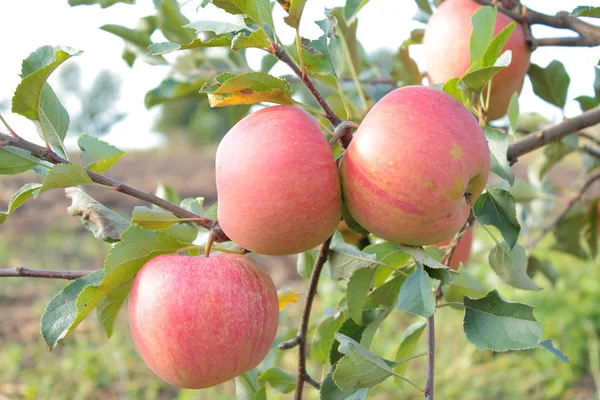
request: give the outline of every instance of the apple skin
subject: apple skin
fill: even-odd
[[[445,0],[429,19],[423,40],[428,78],[432,84],[443,83],[454,77],[460,77],[467,71],[470,65],[470,38],[472,30],[471,16],[482,6],[471,0]],[[526,45],[524,32],[521,25],[517,24],[503,51],[512,50],[512,63],[493,77],[488,119],[492,120],[500,118],[505,115],[511,98],[514,92],[520,92],[523,85],[525,75],[529,69],[531,53]],[[514,20],[498,11],[494,33],[498,33]]]
[[[265,255],[289,255],[309,250],[323,242],[334,232],[341,218],[341,191],[334,156],[316,120],[306,112],[293,106],[274,106],[254,112],[237,123],[225,136],[219,145],[216,157],[216,181],[218,196],[218,220],[222,229],[232,240],[246,249]]]
[[[153,372],[165,381],[177,387],[198,389],[213,386],[231,379],[257,366],[268,353],[276,335],[279,315],[278,300],[276,289],[270,277],[259,269],[251,259],[244,256],[228,254],[206,257],[191,257],[175,255],[163,255],[152,259],[144,265],[135,278],[132,286],[129,303],[129,316],[130,328],[137,350]]]
[[[486,139],[478,122],[461,103],[446,93],[434,88],[419,86],[409,86],[392,91],[385,96],[370,110],[357,130],[351,143],[345,153],[341,167],[341,177],[344,200],[350,214],[361,226],[383,239],[407,245],[419,246],[437,243],[454,235],[467,220],[471,207],[484,189],[490,169],[490,157]],[[471,194],[468,201],[465,193]]]
[[[449,266],[452,269],[456,271],[461,263],[465,264],[469,259],[471,251],[473,239],[473,229],[469,229],[464,232],[462,237],[454,252],[452,259]],[[448,246],[453,238],[451,238],[441,242],[434,245],[440,247]]]

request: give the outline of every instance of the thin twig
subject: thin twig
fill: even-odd
[[[14,138],[18,138],[18,136],[15,131],[14,131],[3,117],[4,116],[0,115],[0,120],[9,132],[12,137]]]
[[[585,132],[578,132],[578,135],[581,137],[589,140],[600,146],[600,139],[593,135]]]
[[[119,192],[158,206],[172,213],[181,218],[193,219],[193,222],[197,225],[213,231],[216,242],[223,242],[229,240],[219,227],[216,221],[206,218],[191,212],[160,198],[153,194],[145,192],[118,181],[112,179],[84,168],[91,180],[96,183],[113,189]],[[0,133],[0,142],[6,146],[10,146],[27,150],[30,154],[37,158],[55,164],[72,164],[71,162],[61,157],[54,152],[23,139],[20,137],[15,137]]]
[[[435,318],[434,320],[435,313],[427,319],[428,354],[427,379],[425,389],[425,400],[434,400],[434,381],[435,373],[434,375],[435,359]]]
[[[600,149],[586,145],[583,145],[581,148],[582,151],[586,153],[595,158],[600,159]]]
[[[325,117],[330,121],[334,128],[338,126],[342,121],[331,108],[323,97],[307,74],[302,72],[296,64],[280,45],[273,44],[273,48],[272,53],[281,61],[290,67],[294,73],[297,75],[325,113]],[[347,127],[344,135],[340,137],[340,142],[344,148],[347,148],[351,140],[351,128]]]
[[[61,279],[73,280],[85,276],[94,271],[80,271],[58,270],[39,270],[20,267],[12,268],[0,269],[0,277],[33,277],[38,278]]]
[[[600,180],[600,172],[597,172],[589,177],[577,194],[569,202],[565,208],[551,223],[547,225],[537,237],[529,243],[529,248],[533,247],[547,234],[555,229],[558,225],[566,216],[573,206],[580,201],[585,193],[592,185],[596,181]]]
[[[580,130],[600,123],[600,105],[573,118],[567,118],[557,124],[534,133],[532,133],[510,145],[507,154],[507,158],[511,165],[517,162],[518,157],[537,149],[547,144],[558,141],[567,136]]]
[[[332,237],[329,237],[321,246],[311,275],[303,312],[297,335],[292,339],[280,344],[279,349],[284,350],[299,346],[299,355],[295,400],[302,400],[303,388],[304,382],[307,382],[316,388],[320,388],[320,383],[312,378],[306,370],[306,339],[311,311],[313,302],[317,292],[317,288],[322,269],[327,259]]]
[[[535,43],[539,46],[570,46],[568,47],[580,46],[591,47],[600,45],[600,27],[588,23],[566,12],[562,11],[554,15],[548,15],[530,9],[518,4],[517,8],[498,7],[499,11],[510,17],[521,24],[536,25],[543,25],[559,29],[563,29],[572,31],[578,34],[578,37],[550,38],[535,39]],[[495,2],[491,0],[474,0],[479,4],[484,5],[493,6]]]

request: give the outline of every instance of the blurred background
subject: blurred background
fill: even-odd
[[[149,192],[163,184],[175,189],[181,198],[203,196],[209,204],[217,200],[214,179],[214,154],[219,138],[250,109],[244,105],[210,110],[206,97],[196,89],[220,71],[270,70],[273,75],[289,75],[290,71],[283,65],[272,66],[260,50],[247,50],[247,59],[221,49],[148,57],[130,41],[124,49],[123,39],[99,28],[107,24],[121,25],[141,32],[154,42],[166,41],[160,30],[152,31],[140,19],[157,13],[151,0],[138,0],[136,5],[118,4],[104,10],[97,6],[70,7],[66,0],[23,0],[0,2],[0,33],[3,55],[0,65],[0,110],[18,134],[37,142],[35,127],[24,118],[9,113],[10,98],[20,79],[21,60],[41,45],[65,45],[84,50],[83,54],[68,61],[49,80],[72,117],[67,142],[73,152],[79,133],[93,134],[128,151],[107,175]],[[557,276],[553,281],[538,275],[534,280],[545,289],[538,293],[518,291],[498,281],[487,265],[486,256],[492,245],[485,233],[477,230],[472,259],[467,267],[483,282],[496,285],[506,298],[535,306],[545,334],[572,359],[567,365],[541,350],[499,354],[478,350],[464,338],[461,311],[445,307],[438,314],[437,396],[442,399],[600,399],[595,383],[600,377],[598,350],[600,323],[600,268],[596,260],[584,260],[551,251],[549,242],[545,261],[551,262]],[[39,335],[39,319],[46,305],[65,283],[60,281],[4,278],[0,280],[0,399],[234,399],[233,382],[203,391],[178,390],[156,379],[136,353],[128,331],[125,311],[120,315],[113,337],[108,340],[92,316],[51,353]],[[0,268],[26,267],[44,269],[99,269],[110,246],[93,238],[77,219],[66,216],[69,201],[61,190],[49,192],[22,207],[0,227]],[[396,81],[402,77],[397,67],[397,49],[413,30],[424,26],[411,18],[418,12],[413,0],[371,0],[359,14],[357,35],[364,49],[365,68],[360,78]],[[594,68],[600,57],[599,48],[542,48],[533,53],[532,62],[542,66],[558,58],[572,77],[564,115],[571,116],[582,112],[574,97],[593,94]],[[372,351],[393,360],[401,332],[417,319],[401,315],[387,319],[375,339]],[[537,98],[527,80],[520,99],[521,112],[529,114],[536,127],[562,119],[563,111]],[[306,283],[297,275],[294,257],[262,260],[279,289],[305,290]],[[319,288],[319,297],[313,313],[313,327],[331,312],[342,296],[337,283],[324,277]],[[315,39],[322,33],[313,21],[323,18],[323,9],[344,5],[344,1],[308,0],[300,31],[306,38]],[[412,388],[391,379],[371,390],[369,399],[419,399],[423,396]],[[568,187],[580,177],[578,157],[567,160],[549,173],[553,187]],[[96,199],[127,216],[138,203],[125,196],[93,190],[89,191]],[[277,343],[295,334],[303,300],[284,309]],[[522,2],[536,10],[550,14],[580,6],[581,0],[531,0]],[[12,193],[35,177],[27,174],[0,178],[0,208],[4,209]],[[191,21],[220,15],[215,7],[198,8],[200,0],[182,2],[182,11]],[[264,366],[279,364],[294,372],[297,353],[273,351]],[[273,9],[277,32],[285,43],[293,43],[294,32],[282,22],[284,12],[278,5]],[[424,382],[425,359],[412,362],[406,375],[415,382]],[[374,101],[391,89],[389,83],[365,86],[369,100]],[[526,177],[529,163],[535,163],[539,155],[534,153],[516,166],[517,176]],[[345,112],[335,90],[324,89],[329,101],[342,116]],[[565,33],[535,26],[534,36],[561,36]],[[410,54],[424,71],[420,46],[410,46]],[[317,363],[309,365],[313,377],[326,370]],[[346,88],[353,101],[357,98],[351,81]],[[306,398],[318,398],[318,392],[307,387]],[[298,92],[299,100],[312,104],[306,93]],[[291,396],[269,392],[269,398],[282,399]],[[426,350],[423,340],[417,351]]]

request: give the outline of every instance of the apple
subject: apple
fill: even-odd
[[[461,263],[465,264],[468,260],[470,256],[473,239],[473,229],[467,229],[463,234],[460,241],[455,250],[451,261],[449,267],[456,271]],[[435,244],[435,246],[440,247],[444,247],[449,245],[453,238],[453,237],[442,242]]]
[[[129,304],[129,323],[134,342],[139,353],[153,372],[166,382],[181,388],[204,388],[216,385],[231,379],[257,366],[270,350],[277,331],[279,310],[277,293],[273,281],[250,258],[240,255],[229,254],[206,257],[191,257],[175,255],[163,255],[152,259],[145,264],[135,278],[131,290]]]
[[[482,6],[471,0],[446,0],[441,4],[428,21],[423,40],[428,78],[432,84],[443,83],[454,77],[461,77],[468,69],[470,65],[470,40],[472,29],[471,17]],[[500,118],[505,115],[511,98],[514,92],[520,92],[523,84],[525,75],[529,69],[531,53],[526,45],[523,27],[518,23],[503,50],[512,50],[512,63],[493,77],[490,105],[488,112],[488,119],[492,120]],[[498,11],[494,33],[498,33],[514,20]]]
[[[218,146],[216,158],[216,181],[218,197],[218,220],[222,229],[232,241],[253,252],[268,255],[286,255],[299,253],[313,248],[326,240],[335,230],[341,218],[341,194],[336,164],[331,149],[316,120],[306,112],[293,106],[274,106],[257,111],[242,119],[227,133]]]
[[[385,96],[368,112],[345,153],[341,166],[341,180],[345,204],[351,216],[364,228],[383,239],[407,245],[419,246],[437,243],[454,235],[467,220],[471,207],[480,195],[486,183],[490,167],[490,158],[486,138],[477,120],[460,102],[448,94],[437,89],[423,86],[409,86],[392,91]]]

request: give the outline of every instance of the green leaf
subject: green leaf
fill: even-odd
[[[451,269],[441,269],[437,268],[437,269],[430,268],[426,266],[425,269],[426,273],[428,274],[430,278],[435,279],[439,281],[443,284],[448,284],[456,280],[461,275],[455,271]]]
[[[336,386],[342,390],[347,390],[359,388],[367,388],[372,387],[382,382],[390,376],[396,376],[405,379],[393,370],[396,363],[384,359],[372,353],[355,340],[337,332],[336,339],[340,342],[339,351],[345,355],[338,362],[332,376]]]
[[[217,7],[222,9],[231,14],[245,14],[258,25],[261,27],[266,24],[273,29],[274,25],[272,17],[272,8],[269,0],[210,0]]]
[[[464,330],[469,340],[479,349],[489,349],[495,351],[522,350],[537,347],[542,334],[541,324],[533,317],[533,308],[527,305],[504,300],[495,289],[483,298],[475,300],[465,296],[464,302],[466,309],[464,320]]]
[[[363,324],[362,318],[363,312],[368,295],[372,285],[376,270],[375,268],[361,268],[354,271],[348,282],[346,290],[346,299],[349,315],[359,325]]]
[[[509,121],[509,131],[512,135],[516,135],[518,123],[520,113],[519,100],[519,95],[516,91],[512,96],[508,107],[507,114]]]
[[[395,359],[400,360],[408,358],[413,355],[422,334],[426,327],[426,321],[418,321],[408,327],[403,334],[400,340],[400,345],[397,350]],[[404,375],[408,367],[408,362],[404,362],[394,368],[397,374]]]
[[[152,43],[150,36],[154,29],[149,30],[135,29],[127,28],[123,26],[111,24],[100,26],[100,29],[115,35],[124,40],[125,44],[124,57],[130,66],[131,66],[138,55],[141,55],[145,61],[151,64],[167,64],[167,61],[161,55],[155,56],[146,54],[149,47]]]
[[[340,333],[346,336],[350,337],[358,342],[360,342],[364,332],[365,332],[366,326],[362,326],[358,325],[351,319],[346,319],[336,333]],[[338,349],[340,342],[335,339],[335,333],[333,343],[330,348],[330,352],[329,356],[331,365],[336,364],[344,355],[338,351]]]
[[[407,278],[402,285],[398,302],[396,306],[396,311],[402,311],[427,317],[433,315],[435,311],[435,296],[433,292],[430,279],[422,266],[418,265],[414,272]]]
[[[28,152],[24,150],[10,146],[0,147],[0,175],[15,175],[29,170],[35,166],[42,165],[39,161]]]
[[[344,63],[344,68],[347,74],[351,75],[350,71],[351,65],[357,74],[360,74],[366,63],[364,55],[364,51],[357,37],[358,19],[348,20],[344,17],[342,8],[335,8],[330,10],[328,16],[330,19],[335,18],[337,23],[335,26],[335,32],[342,42],[345,60]]]
[[[177,0],[155,0],[154,2],[157,8],[157,17],[158,27],[162,33],[169,41],[179,43],[188,43],[195,39],[195,34],[187,25],[190,21],[181,13],[179,4]]]
[[[468,88],[477,92],[481,92],[489,81],[499,72],[510,64],[512,58],[512,54],[510,50],[506,50],[497,60],[495,66],[483,67],[479,64],[481,63],[472,64],[471,68],[461,77],[461,82]]]
[[[565,105],[570,82],[570,78],[564,66],[561,62],[554,59],[545,69],[535,64],[531,64],[528,73],[532,83],[535,94],[546,101],[557,106],[562,109]]]
[[[490,67],[495,65],[498,59],[502,53],[505,45],[508,41],[514,30],[517,22],[513,21],[504,28],[497,34],[486,48],[481,60],[484,67]]]
[[[367,388],[362,388],[346,390],[342,390],[338,388],[333,380],[332,376],[335,370],[336,366],[334,365],[331,370],[326,377],[321,386],[320,391],[320,400],[366,400],[369,389]]]
[[[534,256],[530,256],[528,260],[527,269],[527,274],[532,277],[538,272],[539,272],[550,281],[550,283],[554,286],[558,280],[560,276],[554,265],[548,260],[541,259]]]
[[[375,262],[375,255],[362,252],[356,247],[344,242],[342,235],[336,231],[333,237],[329,252],[328,261],[330,275],[332,279],[337,280],[349,278],[356,269],[363,268],[374,267],[378,265]]]
[[[154,43],[148,46],[148,54],[156,56],[169,53],[180,50],[184,50],[200,48],[217,47],[230,47],[233,41],[229,38],[224,36],[217,37],[204,41],[198,37],[187,44],[182,44],[167,42]],[[166,78],[171,80],[173,78]]]
[[[592,259],[596,259],[598,252],[598,230],[599,209],[598,200],[595,200],[589,205],[583,230],[583,235],[586,242],[591,255]]]
[[[458,302],[462,303],[464,296],[468,296],[472,298],[479,298],[485,296],[487,292],[486,288],[475,278],[465,270],[463,270],[458,278],[450,284],[444,292],[444,296],[448,302]]]
[[[242,374],[235,378],[235,384],[236,400],[266,400],[265,386],[258,382],[258,374],[255,368]]]
[[[110,338],[112,335],[115,322],[119,311],[126,298],[130,291],[133,279],[125,282],[119,287],[113,291],[105,298],[100,302],[97,308],[97,319],[105,331],[106,335]]]
[[[448,267],[441,263],[436,259],[426,252],[423,248],[403,245],[398,245],[399,249],[406,253],[412,255],[415,259],[417,261],[431,268],[442,269],[448,269]]]
[[[268,383],[275,391],[282,393],[290,393],[295,389],[296,385],[296,376],[292,374],[277,367],[272,367],[263,372],[258,378],[258,382],[264,385],[264,384]]]
[[[349,22],[353,22],[361,8],[365,6],[370,0],[347,0],[344,9],[344,14],[345,20]]]
[[[587,17],[600,18],[600,7],[584,6],[580,6],[576,8],[571,12],[571,15],[583,17]]]
[[[472,107],[471,106],[471,97],[470,92],[458,77],[449,79],[443,86],[442,90],[447,93],[451,95],[459,101],[468,108]]]
[[[403,275],[398,275],[374,289],[368,296],[367,300],[372,301],[377,304],[383,307],[391,307],[397,303],[400,291],[402,285],[407,278]]]
[[[93,172],[100,173],[109,169],[117,162],[124,153],[117,148],[95,137],[83,133],[78,140],[78,145],[82,152],[81,157],[84,166]]]
[[[488,190],[479,197],[474,206],[473,210],[478,221],[482,224],[495,226],[501,233],[503,237],[511,249],[515,246],[521,229],[516,216],[516,203],[514,198],[510,192],[497,188],[493,188]]]
[[[215,77],[214,81],[206,84],[202,87],[200,91],[208,94],[208,99],[211,107],[218,107],[241,104],[253,104],[264,102],[293,105],[291,88],[285,79],[275,77],[265,73],[259,72],[247,72],[238,75],[227,73],[223,73]]]
[[[101,269],[75,280],[69,284],[54,297],[47,306],[41,318],[41,333],[46,343],[51,349],[56,345],[58,341],[65,337],[69,330],[71,323],[76,317],[77,313],[76,300],[81,291],[86,287],[90,285],[97,285],[102,281],[103,273]]]
[[[160,182],[157,186],[155,193],[156,196],[171,203],[175,204],[179,204],[181,201],[180,196],[177,190],[173,187]]]
[[[8,208],[6,212],[0,212],[0,224],[4,223],[8,216],[17,209],[28,200],[35,196],[33,194],[37,193],[42,185],[37,183],[28,183],[23,186],[16,192],[12,195],[9,201]]]
[[[137,206],[133,209],[131,222],[135,223],[146,229],[157,230],[161,230],[182,222],[181,219],[170,212],[159,209],[152,209],[142,206]]]
[[[554,346],[551,339],[547,339],[539,343],[540,347],[541,347],[547,350],[557,357],[560,360],[566,363],[570,363],[570,361],[568,357],[555,347]]]
[[[206,79],[203,78],[185,82],[178,81],[172,78],[167,78],[159,84],[159,86],[147,92],[144,101],[146,107],[150,108],[171,100],[184,97],[192,97],[199,98],[202,96],[199,92],[200,88],[206,83]]]
[[[586,96],[579,96],[575,98],[575,100],[580,103],[579,104],[582,111],[587,111],[600,105],[600,100],[594,97]]]
[[[470,39],[470,56],[471,64],[482,60],[485,52],[493,38],[496,21],[497,12],[495,8],[489,7],[480,7],[474,14],[471,19],[473,27]]]
[[[544,152],[540,162],[539,171],[538,175],[540,179],[544,177],[553,166],[554,166],[566,156],[571,153],[575,151],[576,147],[574,148],[565,144],[565,138],[558,142],[548,144],[544,148]],[[578,135],[571,135],[576,139]]]
[[[193,246],[189,243],[181,242],[160,231],[148,231],[134,225],[121,234],[122,240],[115,245],[106,257],[103,270],[104,274],[101,281],[95,281],[82,289],[77,297],[76,309],[71,311],[68,315],[64,316],[60,326],[62,330],[58,335],[60,339],[74,330],[78,324],[112,292],[134,277],[141,267],[148,261],[158,255],[176,253]],[[53,346],[56,341],[51,343],[46,341]]]
[[[334,335],[341,327],[344,321],[344,317],[340,312],[334,316],[326,317],[317,327],[312,342],[312,356],[317,361],[324,364],[327,362],[334,340]]]
[[[121,233],[132,225],[127,220],[112,210],[98,202],[87,194],[84,190],[78,187],[73,187],[65,190],[67,197],[71,198],[72,202],[71,206],[66,210],[70,216],[80,216],[83,224],[85,228],[92,232],[95,237],[106,242],[112,243],[121,240]]]
[[[509,145],[508,136],[501,131],[486,125],[484,132],[487,139],[491,157],[491,171],[508,182],[511,186],[514,184],[515,178],[513,171],[508,161],[507,156],[508,147]]]
[[[230,14],[225,17],[226,19],[217,21],[205,20],[189,23],[186,27],[194,29],[197,34],[207,31],[213,32],[217,35],[242,30],[250,30],[246,24],[242,15],[232,15]]]
[[[46,83],[42,89],[39,104],[39,121],[34,123],[38,131],[39,136],[44,140],[48,142],[51,148],[60,156],[64,158],[68,158],[63,142],[68,130],[69,122],[69,116],[66,110],[50,86]]]
[[[411,260],[412,256],[403,250],[401,245],[391,242],[382,242],[369,245],[363,249],[363,253],[375,255],[375,259],[393,267],[401,267],[407,264]]]
[[[420,85],[423,79],[423,75],[420,71],[418,66],[414,59],[410,57],[409,48],[408,46],[402,45],[399,49],[395,59],[395,62],[390,71],[390,75],[396,82],[396,86],[401,87],[411,85]]]
[[[233,39],[231,43],[231,49],[237,51],[242,49],[251,48],[257,48],[262,49],[266,51],[271,51],[271,43],[264,29],[259,29],[248,35],[244,32],[238,33]]]
[[[584,228],[589,221],[586,210],[582,207],[576,204],[559,223],[553,231],[556,242],[553,246],[553,249],[571,254],[582,259],[588,258],[588,254],[583,246],[583,237],[585,232]]]
[[[284,17],[284,21],[290,26],[296,29],[299,29],[301,19],[305,4],[307,0],[278,0],[280,3],[288,13],[288,16]],[[288,4],[287,7],[283,4]]]
[[[313,270],[315,262],[315,255],[313,251],[306,251],[298,255],[297,262],[297,271],[300,276],[305,279],[309,279]]]
[[[527,273],[528,261],[526,251],[521,245],[517,244],[510,250],[507,242],[502,242],[496,245],[489,255],[489,261],[490,265],[496,274],[506,283],[516,288],[524,290],[541,290],[531,279]]]
[[[38,194],[40,194],[48,190],[56,188],[63,188],[81,185],[90,185],[94,183],[85,170],[85,169],[78,165],[74,164],[57,164],[48,173],[43,182]]]

